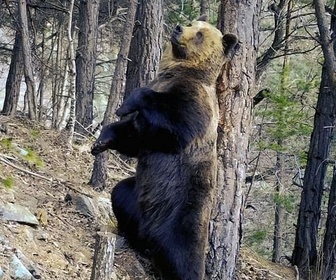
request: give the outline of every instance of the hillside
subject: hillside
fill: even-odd
[[[107,229],[115,233],[116,225],[111,213],[111,206],[109,200],[109,189],[101,193],[93,191],[88,184],[94,159],[89,152],[93,139],[86,139],[76,140],[72,151],[67,150],[65,133],[46,129],[25,119],[11,119],[0,115],[0,275],[0,279],[90,279],[96,231]],[[239,263],[239,274],[237,279],[284,279],[289,280],[296,279],[294,270],[289,268],[271,263],[260,258],[247,249],[243,249]],[[116,273],[113,279],[153,279],[148,261],[138,256],[130,249],[119,245],[123,243],[122,238],[118,238],[114,264]],[[109,182],[111,186],[130,172],[128,168],[122,168],[123,164],[116,155],[112,155],[109,164],[110,169]]]

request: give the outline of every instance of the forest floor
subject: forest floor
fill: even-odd
[[[89,152],[94,139],[83,139],[74,143],[72,151],[68,151],[65,132],[47,130],[22,118],[11,119],[0,115],[0,279],[16,279],[14,274],[19,272],[12,268],[15,257],[34,275],[34,279],[90,279],[94,249],[96,232],[106,228],[116,233],[116,223],[108,214],[99,218],[92,216],[92,211],[82,203],[86,198],[100,202],[110,209],[109,201],[110,189],[97,193],[87,184],[90,179],[94,158]],[[293,268],[275,264],[261,258],[246,248],[242,248],[239,262],[237,280],[266,280],[277,279],[296,280],[296,274]],[[128,249],[117,249],[114,262],[115,274],[113,279],[156,279],[150,273],[149,262],[141,258],[132,250]],[[131,168],[122,168],[123,164],[117,156],[111,155],[109,165],[110,169],[108,181],[111,186],[132,171]],[[19,207],[16,212],[22,212],[26,211],[25,215],[33,214],[29,218],[37,221],[26,221],[24,216],[5,219],[5,212],[11,210],[13,205]]]

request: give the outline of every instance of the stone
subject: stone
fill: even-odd
[[[93,218],[100,224],[108,224],[112,216],[113,216],[112,211],[111,201],[110,198],[105,197],[101,196],[98,196],[91,198],[87,196],[81,194],[79,195],[75,195],[72,197],[72,201],[73,201],[76,208],[79,212],[87,217],[92,218]]]
[[[31,260],[26,257],[21,250],[17,249],[16,252],[16,256],[32,275],[34,278],[35,279],[39,279],[41,278],[41,274],[39,270],[36,267]]]
[[[76,210],[77,210],[82,214],[88,217],[94,217],[96,212],[94,203],[93,203],[92,199],[86,196],[81,194],[82,195],[74,196],[73,199],[75,204]]]
[[[6,204],[0,204],[0,218],[4,219],[5,220],[14,221],[34,226],[40,225],[37,219],[30,211],[27,207],[15,204],[8,203]]]
[[[29,271],[22,263],[19,259],[19,258],[14,255],[13,256],[10,265],[11,274],[14,279],[19,280],[33,280],[34,278],[32,274]]]

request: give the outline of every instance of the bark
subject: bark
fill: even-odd
[[[251,112],[255,86],[256,49],[258,45],[258,1],[240,1],[228,0],[221,3],[219,27],[223,33],[236,33],[241,43],[239,53],[233,58],[232,62],[227,64],[218,84],[218,94],[220,113],[220,117],[218,133],[218,160],[217,199],[214,206],[210,223],[210,246],[206,266],[206,279],[224,279],[229,280],[234,278],[236,263],[238,256],[241,238],[242,212],[243,195],[241,190],[245,183],[247,163],[248,143],[251,130]]]
[[[36,120],[36,103],[35,99],[36,89],[33,71],[32,57],[31,52],[31,45],[29,39],[28,23],[27,14],[27,5],[26,0],[19,0],[18,10],[19,12],[19,18],[20,30],[22,38],[22,48],[24,67],[24,71],[25,81],[27,89],[26,90],[26,94],[28,109],[28,115],[31,120]]]
[[[128,10],[127,17],[124,29],[123,34],[120,50],[118,56],[112,82],[111,87],[109,98],[102,125],[105,125],[111,122],[116,109],[119,104],[124,91],[124,85],[126,74],[127,61],[127,57],[129,52],[133,28],[137,6],[137,1],[131,0],[128,5]],[[108,159],[108,150],[95,158],[95,160],[91,178],[89,184],[96,190],[101,190],[105,189],[106,183],[107,174],[106,167],[106,163]]]
[[[134,88],[143,86],[147,84],[156,76],[161,58],[162,50],[161,48],[162,44],[163,20],[162,7],[162,1],[158,0],[140,0],[137,9],[135,25],[133,31],[133,35],[129,54],[129,58],[126,75],[125,98]]]
[[[336,83],[335,72],[336,68],[335,51],[335,41],[331,40],[325,10],[324,4],[322,0],[315,0],[314,2],[316,15],[320,34],[320,40],[324,57],[324,66],[322,70],[322,75],[316,110],[314,120],[314,127],[311,137],[306,169],[303,181],[303,187],[298,218],[295,243],[292,258],[292,263],[298,266],[302,279],[309,279],[309,269],[317,264],[317,245],[318,229],[321,211],[321,203],[323,194],[324,182],[327,168],[330,145],[333,136],[336,117]],[[336,31],[334,22],[336,22],[334,16],[331,25],[333,33]]]
[[[326,231],[324,236],[323,247],[323,280],[329,280],[336,279],[336,166],[334,166],[333,171],[333,177],[331,185],[331,188],[329,196],[328,209],[328,213],[326,225]]]
[[[76,120],[85,128],[91,125],[93,120],[93,107],[94,89],[95,85],[94,81],[94,77],[96,65],[96,50],[98,34],[98,20],[100,0],[93,0],[91,1],[81,0],[79,7],[79,19],[78,47],[76,53],[76,67],[77,71],[76,80]],[[81,126],[76,126],[76,130],[85,134],[85,130],[81,129]]]
[[[15,40],[12,53],[10,66],[6,82],[6,90],[3,108],[2,110],[2,114],[13,116],[16,114],[17,108],[20,92],[20,87],[22,79],[23,73],[23,69],[22,64],[23,60],[22,53],[22,37],[20,31],[17,30],[15,36]]]

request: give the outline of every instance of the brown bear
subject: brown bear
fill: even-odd
[[[216,81],[224,64],[237,45],[237,37],[231,34],[224,35],[217,29],[205,21],[197,20],[186,26],[176,26],[171,36],[171,43],[164,53],[157,77],[146,87],[134,89],[116,112],[123,119],[104,127],[91,152],[95,155],[107,149],[114,149],[126,155],[136,157],[138,161],[135,177],[126,179],[117,184],[112,192],[112,207],[118,222],[119,231],[125,236],[133,247],[147,254],[154,264],[163,279],[172,280],[199,280],[204,279],[206,246],[208,241],[208,229],[213,192],[216,182],[217,159],[216,146],[218,119],[218,107],[216,93]]]

